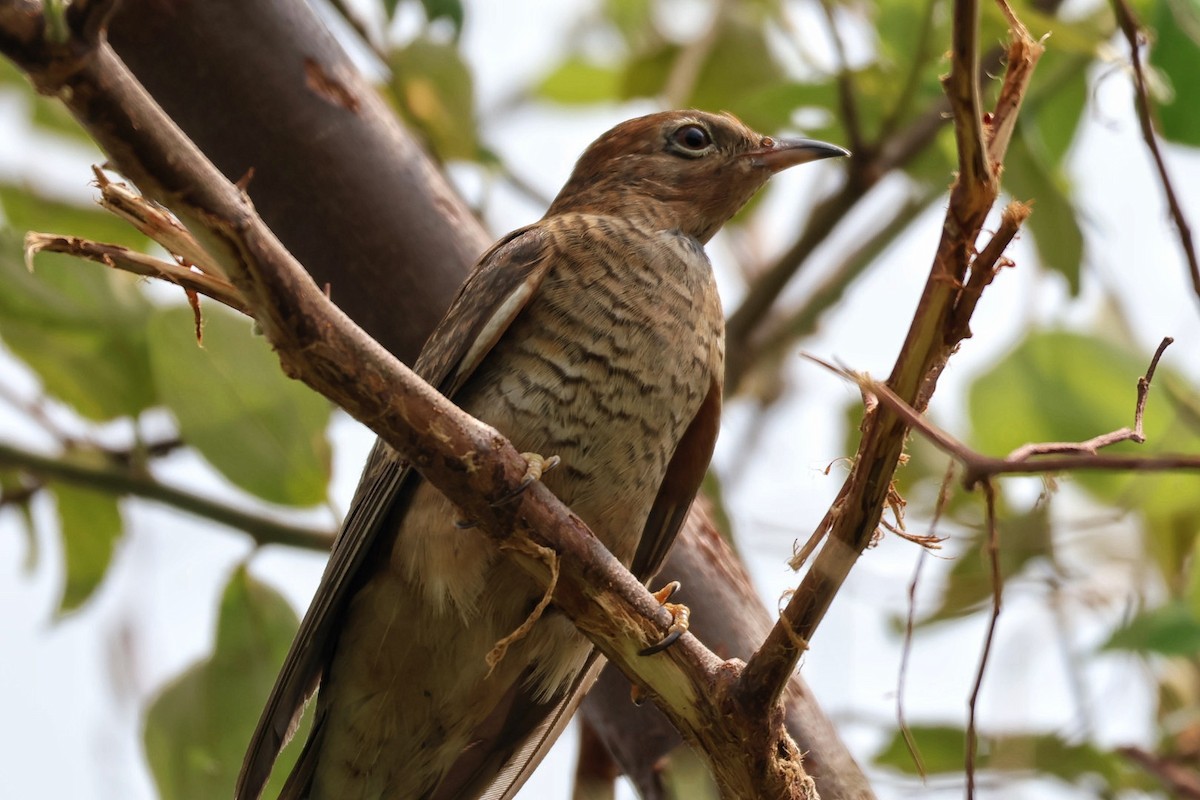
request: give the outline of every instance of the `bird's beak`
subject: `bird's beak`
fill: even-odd
[[[772,174],[793,166],[827,158],[851,156],[850,152],[839,146],[815,140],[797,138],[783,139],[775,139],[765,136],[760,147],[745,154],[754,166],[767,168]]]

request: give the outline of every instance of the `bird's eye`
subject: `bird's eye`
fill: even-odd
[[[712,143],[709,133],[699,125],[691,124],[680,128],[672,134],[671,139],[675,145],[689,155],[697,155],[706,150]]]

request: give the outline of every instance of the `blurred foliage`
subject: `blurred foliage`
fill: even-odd
[[[986,736],[980,742],[977,762],[983,780],[1023,777],[1032,771],[1086,789],[1106,788],[1095,796],[1112,796],[1112,792],[1129,789],[1148,790],[1155,787],[1145,776],[1134,771],[1121,756],[1092,745],[1070,743],[1055,735],[1018,734],[1005,736]],[[945,726],[914,726],[910,731],[926,775],[930,778],[961,773],[965,757],[966,732],[962,729]],[[877,763],[911,775],[919,774],[917,765],[903,736],[898,731],[878,754]]]
[[[1197,79],[1200,61],[1200,0],[1158,0],[1151,4],[1148,20],[1156,36],[1151,52],[1150,64],[1156,69],[1164,85],[1159,99],[1158,116],[1161,133],[1174,142],[1200,147],[1200,83]]]
[[[146,754],[162,800],[203,800],[231,796],[246,744],[257,722],[263,701],[269,692],[300,621],[284,598],[239,567],[232,575],[221,598],[215,643],[212,655],[189,668],[159,692],[147,711],[145,725]],[[287,748],[281,756],[263,796],[277,797],[300,748]],[[296,734],[302,742],[306,736],[307,721]]]
[[[53,489],[62,533],[66,580],[59,608],[60,613],[75,610],[88,599],[107,573],[116,544],[124,531],[116,497],[108,493],[58,484]]]
[[[0,341],[38,380],[43,399],[86,432],[130,430],[129,452],[139,450],[146,411],[166,410],[184,442],[259,507],[307,507],[325,500],[330,473],[329,404],[280,374],[276,360],[249,322],[204,302],[204,343],[196,343],[192,309],[143,291],[140,280],[98,266],[42,253],[31,272],[23,264],[20,235],[30,228],[146,248],[146,240],[89,202],[57,200],[36,185],[0,184]],[[955,165],[953,134],[945,123],[940,77],[947,70],[950,6],[931,0],[883,0],[804,5],[770,0],[689,4],[703,19],[694,32],[682,36],[671,0],[602,0],[587,8],[543,72],[490,114],[510,113],[537,103],[569,110],[638,101],[730,111],[765,133],[796,131],[855,147],[854,169],[905,143],[918,144],[896,166],[902,181],[931,196],[949,184]],[[1145,657],[1158,691],[1157,734],[1179,750],[1197,729],[1200,700],[1200,497],[1194,476],[1080,473],[1064,478],[1093,508],[1128,522],[1145,549],[1145,596],[1093,655]],[[226,796],[249,733],[297,622],[281,598],[238,569],[224,591],[214,653],[161,691],[146,715],[145,746],[159,791],[165,799]],[[1003,188],[1011,198],[1036,202],[1027,230],[1042,269],[1061,277],[1073,295],[1087,278],[1091,245],[1065,164],[1089,110],[1089,75],[1111,70],[1106,53],[1125,51],[1106,4],[1082,4],[1060,20],[1055,0],[1020,1],[1015,10],[1036,35],[1050,34],[1006,163]],[[1033,330],[972,386],[967,403],[972,447],[995,456],[1032,441],[1079,441],[1131,423],[1136,382],[1148,361],[1098,325],[1094,331]],[[473,69],[458,44],[471,19],[461,0],[381,0],[377,35],[390,76],[382,90],[439,160],[503,166],[479,121]],[[1151,28],[1150,54],[1158,131],[1174,144],[1200,147],[1200,0],[1139,0],[1134,7]],[[1063,734],[1030,731],[985,738],[979,764],[998,779],[1043,775],[1109,796],[1131,788],[1155,789],[1116,752]],[[62,542],[64,585],[58,612],[80,609],[106,576],[124,530],[119,501],[95,490],[51,484]],[[1000,493],[1000,566],[1006,585],[1072,581],[1070,535],[1056,512],[1054,482],[1048,481],[1043,496],[1033,504]],[[917,635],[984,612],[992,598],[984,521],[977,496],[956,490],[948,499],[943,523],[962,549],[943,575],[937,601],[918,619]],[[1200,452],[1200,391],[1170,369],[1169,351],[1150,399],[1143,452]],[[19,101],[36,136],[99,154],[56,101],[38,96],[12,66],[0,60],[0,91]],[[914,519],[932,515],[947,459],[917,437],[896,480]],[[962,775],[965,733],[959,728],[925,726],[912,731],[930,775]],[[0,474],[5,509],[29,531],[28,563],[36,557],[28,498],[42,487],[8,466]],[[981,38],[988,75],[999,75],[1006,27],[998,8],[984,3]],[[883,725],[888,741],[875,763],[906,775],[916,768],[899,732]],[[61,442],[64,460],[112,459],[84,440]],[[835,20],[846,61],[830,45],[829,19]],[[899,227],[871,249],[882,254],[905,230]],[[857,272],[830,296],[846,297]],[[153,459],[141,459],[129,468],[154,471]],[[804,308],[780,310],[804,319]]]
[[[246,492],[273,503],[307,507],[325,501],[330,473],[331,450],[325,434],[332,411],[330,403],[302,384],[284,377],[265,339],[254,334],[251,321],[215,305],[204,310],[202,345],[195,342],[193,310],[179,306],[156,309],[146,324],[155,384],[164,404],[174,413],[182,438],[200,452],[220,473]]]

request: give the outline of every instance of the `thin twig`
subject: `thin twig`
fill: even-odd
[[[978,701],[991,651],[995,640],[995,633],[1002,605],[1003,578],[1000,567],[999,550],[999,538],[995,506],[995,490],[990,480],[984,480],[982,484],[986,505],[986,515],[988,530],[987,551],[992,589],[992,605],[984,644],[968,704],[967,744],[965,766],[967,782],[967,799],[972,800],[975,796],[975,781],[977,746],[977,717]]]
[[[330,4],[334,9],[359,37],[362,43],[384,64],[388,64],[388,52],[377,41],[372,32],[358,14],[351,10],[343,0],[330,0]]]
[[[1192,768],[1175,760],[1158,755],[1137,747],[1128,746],[1117,748],[1116,752],[1128,759],[1159,780],[1172,795],[1185,800],[1200,800],[1200,775]]]
[[[862,129],[856,101],[857,94],[850,68],[843,40],[837,24],[833,3],[829,0],[821,0],[820,4],[824,12],[837,63],[836,79],[840,111],[843,125],[849,138],[849,148],[856,157],[865,157],[867,148]]]
[[[1000,269],[1012,264],[1002,255],[1032,211],[1030,205],[1014,200],[1002,212],[1000,225],[996,232],[971,262],[970,274],[956,301],[953,316],[950,324],[951,338],[960,339],[971,337],[969,322],[985,288],[994,280]]]
[[[953,338],[954,313],[982,225],[999,192],[998,176],[1007,139],[998,136],[985,145],[979,101],[977,50],[978,7],[975,0],[954,1],[954,44],[950,76],[943,81],[956,123],[959,152],[958,176],[952,189],[939,243],[921,298],[887,385],[899,396],[924,407],[959,340]],[[749,660],[738,682],[746,706],[766,707],[775,702],[832,602],[861,553],[870,544],[891,491],[892,480],[903,453],[909,425],[904,417],[882,408],[864,418],[863,434],[850,476],[839,497],[842,506],[829,531],[825,543],[762,646]],[[1041,47],[1032,41],[1021,41],[1021,68],[1006,72],[1000,96],[1008,103],[1004,116],[1014,116],[1028,86],[1029,73],[1040,54]],[[1011,30],[1013,38],[1027,38],[1022,28]]]
[[[1079,443],[1044,443],[1024,446],[1003,459],[980,454],[947,432],[935,426],[885,384],[806,354],[805,357],[858,384],[861,390],[872,395],[884,406],[940,450],[956,459],[964,466],[963,485],[970,489],[982,482],[1001,475],[1022,475],[1045,474],[1063,471],[1143,471],[1200,470],[1200,455],[1168,454],[1148,457],[1142,456],[1107,455],[1096,452],[1098,448],[1133,439],[1134,429],[1125,428]],[[1139,381],[1138,415],[1144,411],[1144,397],[1149,388],[1148,376],[1154,371],[1149,370]],[[1162,353],[1163,344],[1156,352],[1154,364]]]
[[[904,636],[897,680],[897,695],[896,710],[897,724],[909,752],[922,778],[926,778],[926,770],[916,741],[908,724],[904,707],[904,699],[907,671],[914,637],[916,610],[916,593],[923,565],[930,556],[930,549],[922,548],[907,591],[908,603]],[[950,460],[942,480],[929,529],[928,539],[938,539],[936,531],[950,498],[955,472],[955,461]]]
[[[923,71],[927,64],[934,25],[934,17],[937,6],[936,0],[926,0],[919,34],[911,49],[912,60],[904,81],[903,87],[880,127],[881,139],[889,138],[905,115],[909,114],[913,100],[920,85]]]
[[[1005,55],[1005,79],[1001,86],[993,112],[986,126],[986,157],[990,165],[999,165],[1002,161],[1017,124],[1019,110],[1026,97],[1034,69],[1044,51],[1043,45],[1035,40],[1005,0],[995,0],[1009,26],[1010,39]]]
[[[717,0],[709,24],[703,34],[691,40],[674,59],[664,82],[662,92],[667,107],[685,107],[693,94],[701,72],[720,34],[728,23],[728,16],[731,12],[731,3],[726,0]]]
[[[1155,164],[1171,216],[1176,226],[1187,263],[1194,293],[1200,300],[1200,266],[1191,230],[1177,196],[1160,148],[1152,119],[1152,112],[1144,69],[1141,61],[1140,52],[1143,37],[1141,26],[1127,0],[1113,0],[1113,6],[1118,23],[1130,46],[1130,58],[1133,69],[1136,106],[1143,138]]]
[[[224,279],[193,270],[175,263],[161,260],[118,245],[96,242],[73,236],[28,232],[24,241],[26,259],[32,266],[32,258],[39,252],[51,252],[69,255],[144,277],[160,279],[189,290],[203,294],[241,313],[252,316],[251,311],[236,288]]]
[[[185,265],[195,267],[209,275],[228,280],[220,265],[220,261],[205,249],[186,228],[166,209],[144,197],[124,184],[110,181],[100,168],[93,167],[96,185],[101,191],[100,205],[128,222],[145,235],[182,260]]]
[[[904,704],[908,668],[911,656],[914,637],[916,610],[916,594],[924,564],[929,557],[928,550],[921,549],[907,591],[908,606],[906,615],[905,628],[897,675],[896,704],[896,715],[897,725],[918,773],[923,779],[927,777],[927,771],[917,743],[907,720]]]
[[[1145,409],[1152,379],[1165,349],[1175,340],[1171,337],[1165,337],[1156,350],[1144,376],[1139,378],[1137,386],[1137,399],[1135,405],[1134,424],[1132,428],[1124,427],[1092,438],[1083,442],[1067,443],[1060,442],[1027,444],[1013,451],[1007,456],[1007,460],[1019,462],[1032,458],[1046,455],[1071,453],[1085,455],[1094,455],[1101,449],[1125,441],[1132,441],[1139,444],[1145,443],[1143,427]]]
[[[771,369],[770,365],[787,353],[791,344],[814,331],[822,314],[837,304],[848,289],[876,260],[942,193],[941,189],[926,188],[911,195],[895,211],[890,219],[863,240],[842,254],[841,259],[794,309],[788,311],[786,317],[767,329],[768,322],[761,320],[758,326],[762,333],[736,351],[730,351],[727,356],[725,381],[726,391],[732,393],[739,391],[743,379],[749,374]]]
[[[292,525],[223,504],[197,494],[163,484],[142,472],[109,464],[98,465],[64,456],[48,456],[8,444],[0,443],[0,465],[16,469],[41,478],[99,490],[118,495],[131,495],[159,502],[247,533],[260,545],[279,544],[326,552],[333,543],[333,534],[331,530]]]
[[[26,400],[4,382],[0,382],[0,400],[6,403],[26,416],[40,427],[52,438],[60,444],[65,446],[77,442],[78,438],[68,432],[54,421],[48,412],[46,400],[43,396]]]

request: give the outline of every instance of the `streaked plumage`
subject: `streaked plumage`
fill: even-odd
[[[703,477],[717,432],[723,359],[722,312],[703,244],[779,168],[845,152],[814,142],[775,142],[755,134],[731,116],[688,111],[655,114],[621,124],[592,144],[542,221],[504,237],[484,255],[419,357],[415,370],[463,408],[508,436],[519,450],[560,456],[563,464],[542,478],[642,580],[659,566]],[[382,442],[373,450],[324,576],[251,742],[237,790],[239,800],[257,797],[305,699],[319,682],[315,724],[283,796],[319,800],[510,797],[554,739],[600,664],[592,646],[552,607],[488,676],[484,655],[524,621],[542,592],[478,530],[456,528],[457,511]]]

